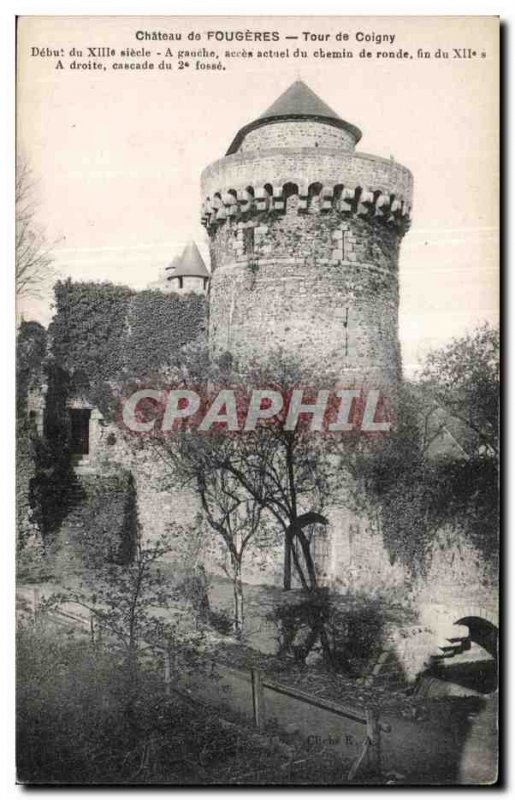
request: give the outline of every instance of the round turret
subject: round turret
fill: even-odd
[[[205,293],[208,285],[210,276],[203,259],[195,243],[191,241],[185,248],[180,256],[175,258],[166,269],[166,281],[167,291],[183,294],[190,292]]]
[[[361,132],[358,128],[343,120],[308,87],[301,81],[296,81],[256,120],[247,125],[238,132],[227,152],[227,156],[237,152],[249,152],[277,147],[338,147],[352,153],[361,136]]]
[[[348,383],[366,380],[381,384],[398,380],[401,369],[398,336],[398,259],[400,242],[409,225],[413,183],[410,171],[394,161],[354,152],[362,132],[339,116],[298,80],[262,116],[239,131],[224,158],[209,166],[202,174],[203,222],[210,236],[212,271],[210,294],[210,347],[213,357],[229,350],[240,362],[262,357],[279,348],[298,357],[302,363],[335,371]]]

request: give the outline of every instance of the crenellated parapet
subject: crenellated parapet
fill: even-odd
[[[335,210],[344,217],[353,216],[376,221],[396,227],[403,233],[409,228],[411,207],[405,199],[394,194],[386,194],[379,190],[367,190],[360,186],[350,187],[339,184],[329,186],[318,183],[305,186],[290,182],[281,186],[269,184],[262,186],[249,186],[242,190],[229,189],[225,191],[215,192],[212,198],[206,197],[202,207],[202,223],[208,230],[224,224],[228,219],[247,221],[254,214],[270,213],[279,214],[286,212],[288,200],[291,196],[298,196],[296,208],[298,213],[322,213]]]
[[[206,169],[202,177],[202,222],[210,232],[230,219],[246,220],[255,215],[284,213],[292,206],[288,202],[289,198],[296,197],[295,209],[298,214],[336,211],[344,217],[353,216],[376,221],[397,228],[402,235],[409,227],[412,203],[412,177],[409,170],[393,161],[362,154],[346,155],[337,150],[314,150],[310,148],[297,151],[270,151],[258,154],[236,154],[220,160]]]

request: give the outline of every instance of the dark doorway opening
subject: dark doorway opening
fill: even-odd
[[[83,456],[89,454],[89,430],[91,409],[70,409],[71,431],[71,448],[73,454]]]

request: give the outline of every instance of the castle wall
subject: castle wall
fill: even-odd
[[[311,184],[319,182],[323,188],[331,189],[331,197],[336,186],[354,190],[357,186],[367,191],[377,191],[385,194],[386,198],[394,195],[396,199],[405,203],[407,212],[412,208],[413,177],[408,169],[395,161],[364,153],[350,153],[338,148],[321,148],[302,147],[297,149],[281,148],[252,152],[239,152],[214,162],[203,171],[201,178],[204,217],[218,213],[223,205],[226,209],[230,204],[230,197],[222,196],[232,190],[237,198],[240,192],[241,202],[245,201],[244,191],[249,187],[253,188],[255,200],[266,199],[263,189],[267,184],[278,190],[288,183],[298,184],[300,190],[306,193]],[[220,195],[221,203],[215,202],[216,195]],[[280,201],[280,191],[273,195]]]
[[[313,144],[317,135],[326,146],[331,137],[353,137],[348,131],[314,121],[287,121],[263,126],[246,133],[240,151],[214,163],[202,174],[203,220],[210,237],[212,269],[209,336],[211,354],[216,356],[229,350],[241,362],[261,358],[280,348],[298,357],[301,365],[331,370],[348,383],[370,381],[378,385],[400,380],[400,349],[398,339],[398,261],[400,240],[408,228],[411,207],[412,175],[405,167],[384,159],[351,153],[343,140],[331,147],[297,146],[297,142]],[[244,151],[248,141],[260,149]]]
[[[244,153],[271,148],[316,147],[337,147],[349,152],[353,152],[355,145],[355,137],[348,131],[329,124],[323,124],[319,122],[294,120],[295,121],[266,122],[267,124],[248,132],[237,152]]]
[[[172,476],[171,469],[149,446],[134,446],[126,440],[118,425],[105,422],[98,410],[93,409],[91,417],[90,428],[90,453],[76,469],[77,474],[86,478],[108,476],[123,470],[129,471],[133,475],[136,498],[137,515],[140,533],[144,543],[152,543],[167,533],[172,525],[183,526],[185,529],[198,523],[197,516],[201,510],[200,502],[193,489],[183,486],[180,481]]]
[[[206,290],[206,281],[203,277],[189,276],[184,276],[182,288],[181,289],[178,277],[167,280],[165,288],[166,292],[174,292],[182,295],[191,292],[202,294],[205,294]]]
[[[347,383],[397,384],[402,378],[398,334],[398,264],[400,243],[410,224],[413,184],[411,172],[395,161],[355,152],[353,132],[312,120],[286,119],[267,123],[244,134],[238,151],[208,166],[202,174],[202,219],[210,238],[212,272],[209,331],[210,352],[215,356],[229,350],[241,364],[260,359],[280,348],[313,372],[335,372]],[[441,653],[459,609],[473,602],[474,594],[494,606],[495,575],[487,574],[480,554],[455,531],[447,532],[448,544],[433,551],[428,574],[415,581],[403,564],[391,560],[375,521],[357,517],[334,497],[334,505],[325,511],[330,524],[314,536],[313,551],[320,581],[341,592],[389,595],[412,614],[411,621],[392,626],[389,640],[400,670],[412,679],[433,654]],[[281,585],[281,558],[276,556],[260,573],[247,572],[247,580]]]
[[[303,365],[336,371],[350,381],[363,380],[363,376],[380,383],[389,383],[400,378],[400,352],[397,323],[398,294],[398,236],[396,231],[358,219],[343,220],[337,213],[297,215],[295,206],[296,196],[287,200],[288,209],[284,215],[243,222],[228,222],[212,239],[211,252],[216,268],[210,295],[210,347],[214,356],[229,350],[239,359],[266,358],[266,354],[281,348],[298,357]]]

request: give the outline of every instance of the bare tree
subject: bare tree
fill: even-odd
[[[151,445],[163,460],[168,463],[174,480],[181,480],[196,488],[199,493],[207,522],[223,541],[230,558],[230,576],[234,589],[235,629],[237,633],[243,619],[241,575],[241,563],[247,545],[260,539],[265,523],[283,537],[285,558],[284,571],[284,589],[291,589],[292,566],[303,590],[316,599],[320,588],[311,545],[310,527],[328,524],[322,512],[328,485],[331,479],[332,465],[321,442],[316,443],[301,431],[286,431],[280,426],[263,426],[242,435],[230,436],[224,431],[213,432],[208,435],[193,431],[153,439]],[[317,620],[315,638],[319,637],[324,652],[330,660],[330,645],[322,620]]]
[[[206,519],[210,527],[222,540],[227,558],[222,567],[233,586],[234,630],[237,636],[242,635],[244,620],[244,601],[242,577],[243,558],[249,544],[265,538],[267,533],[266,522],[263,518],[263,507],[247,494],[233,477],[225,471],[221,469],[209,473],[203,469],[204,464],[201,460],[196,466],[196,481]]]
[[[313,435],[307,425],[301,425],[292,430],[285,429],[282,417],[280,424],[259,425],[253,430],[231,433],[224,430],[212,430],[208,434],[192,429],[174,431],[173,435],[162,434],[156,429],[146,441],[170,468],[171,478],[188,484],[198,492],[206,521],[223,542],[234,590],[235,628],[237,632],[242,618],[241,563],[248,544],[258,544],[267,526],[284,544],[284,589],[291,589],[293,570],[302,589],[315,598],[321,590],[312,547],[316,531],[327,524],[324,508],[334,483],[339,481],[337,456],[328,438]],[[213,381],[213,386],[279,386],[286,397],[291,389],[304,384],[298,365],[279,354],[263,367],[252,369],[251,374],[239,374],[230,368]],[[324,651],[330,653],[326,633],[321,624],[316,628]],[[310,380],[311,388],[324,384],[331,385],[332,376]]]
[[[186,436],[179,435],[171,440],[148,441],[157,456],[169,466],[173,486],[178,484],[191,487],[199,496],[202,508],[201,519],[207,523],[207,534],[210,530],[221,546],[221,553],[217,560],[224,573],[231,581],[233,588],[233,626],[235,635],[242,636],[244,623],[244,599],[242,575],[244,557],[251,547],[264,553],[277,542],[278,532],[267,512],[267,505],[238,480],[215,456],[216,440],[193,434]],[[223,438],[219,444],[226,444]]]
[[[15,204],[16,222],[16,238],[15,242],[16,252],[16,291],[18,296],[40,296],[54,274],[52,254],[52,245],[47,242],[44,232],[38,224],[36,217],[37,208],[34,189],[34,182],[30,168],[24,157],[18,157],[16,167]]]

